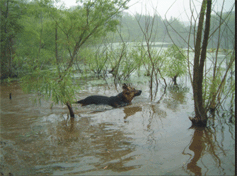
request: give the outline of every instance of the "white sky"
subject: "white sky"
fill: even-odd
[[[135,15],[137,13],[148,14],[152,15],[155,13],[159,15],[163,18],[167,17],[169,20],[171,16],[179,19],[182,21],[189,21],[191,15],[190,8],[190,0],[132,0],[128,3],[129,9],[126,11],[128,12]],[[212,4],[214,6],[213,10],[217,11],[221,11],[222,5],[224,1],[224,11],[229,11],[234,4],[236,0],[213,0]],[[199,13],[202,0],[191,0],[193,2],[191,7],[195,12],[196,10],[195,14]],[[66,7],[68,8],[76,5],[76,0],[61,0],[61,2],[64,2]]]

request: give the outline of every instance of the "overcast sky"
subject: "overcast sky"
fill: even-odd
[[[130,14],[134,14],[138,13],[147,14],[153,15],[155,13],[162,16],[162,18],[165,18],[170,19],[171,16],[179,19],[182,21],[189,21],[190,15],[191,17],[190,6],[190,0],[136,0],[131,0],[128,5],[130,9],[126,11],[130,13]],[[224,11],[229,11],[235,2],[235,0],[213,0],[214,11],[221,11],[222,5],[224,1]],[[193,2],[191,5],[191,9],[196,9],[196,13],[195,14],[199,13],[202,0],[191,0]],[[66,7],[68,8],[76,5],[76,0],[61,0],[61,2],[64,2]]]

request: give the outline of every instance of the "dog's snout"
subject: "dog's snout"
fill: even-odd
[[[141,95],[142,91],[140,90],[134,95],[137,96]]]

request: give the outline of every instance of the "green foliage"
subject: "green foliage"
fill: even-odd
[[[135,47],[128,47],[130,46],[126,47],[126,48],[128,51],[126,55],[125,54],[125,58],[122,63],[123,65],[121,72],[123,72],[126,79],[127,78],[131,75],[132,72],[136,71],[140,71],[140,69],[142,65],[142,55],[139,54],[137,50],[139,48]],[[130,50],[128,49],[131,48]]]
[[[235,98],[235,77],[233,76],[234,68],[235,64],[234,55],[235,52],[227,52],[225,56],[222,60],[212,59],[212,62],[216,64],[216,67],[215,65],[212,71],[207,72],[204,78],[203,93],[204,91],[203,99],[204,97],[205,105],[206,109],[214,109],[221,104],[220,102],[224,100],[228,97]]]
[[[66,104],[66,102],[68,102],[72,103],[74,99],[72,98],[75,97],[75,91],[79,89],[78,88],[74,82],[72,76],[72,68],[63,78],[59,78],[58,75],[57,70],[54,68],[49,68],[45,70],[41,70],[38,68],[33,72],[25,76],[21,79],[23,90],[27,92],[37,92],[39,96],[39,98],[43,98],[47,100],[51,99],[53,102],[57,104],[61,102],[61,103]]]
[[[92,48],[87,47],[82,49],[79,55],[80,58],[85,58],[83,59],[86,64],[86,69],[90,69],[89,70],[94,72],[97,76],[99,76],[104,73],[105,73],[107,69],[106,64],[106,63],[108,60],[108,59],[107,55],[104,49],[100,47],[96,50]]]
[[[186,56],[184,50],[175,45],[173,45],[169,47],[168,48],[165,52],[165,67],[163,71],[165,72],[165,75],[172,78],[176,76],[176,77],[181,76],[185,74],[186,74],[187,70]]]
[[[212,99],[215,95],[217,92],[217,90],[222,81],[223,74],[224,70],[225,69],[221,68],[220,69],[215,75],[215,77],[213,77],[213,74],[207,74],[205,78],[204,79],[205,83],[205,87],[206,91],[203,91],[206,93],[204,97],[204,100],[206,100],[206,103]],[[215,105],[213,104],[212,106],[214,107]],[[213,99],[212,101],[214,101]]]
[[[139,52],[139,48],[135,46],[135,47],[128,44],[128,43],[124,43],[120,45],[115,49],[116,50],[111,51],[109,55],[111,59],[110,63],[110,67],[114,70],[113,73],[117,75],[114,76],[119,79],[125,79],[129,78],[131,74],[135,71],[139,71],[141,67],[142,63],[142,59],[143,59]]]
[[[15,76],[16,74],[16,70],[14,70],[15,65],[13,63],[14,58],[15,54],[15,50],[14,46],[17,34],[21,32],[23,26],[20,22],[21,17],[24,12],[24,7],[23,9],[24,4],[23,2],[18,0],[14,1],[5,0],[1,0],[0,3],[0,37],[1,35],[0,44],[1,51],[0,56],[0,62],[1,66],[0,79],[2,79]]]
[[[36,0],[28,3],[27,5],[27,12],[20,22],[24,25],[24,30],[18,34],[18,40],[16,44],[16,57],[14,61],[19,66],[24,69],[23,76],[21,80],[23,89],[28,92],[36,92],[46,99],[50,99],[55,103],[61,103],[66,104],[70,112],[70,115],[74,117],[73,112],[70,104],[74,101],[75,93],[77,89],[73,80],[73,65],[78,61],[79,61],[78,56],[85,56],[91,68],[97,72],[101,71],[105,65],[104,54],[100,53],[96,55],[91,54],[89,50],[85,49],[89,44],[99,37],[104,36],[110,31],[114,31],[119,22],[117,19],[122,9],[126,8],[126,1],[122,0],[110,1],[106,0],[88,1],[81,1],[83,4],[72,9],[66,10],[59,10],[52,6],[53,1],[49,0]]]
[[[164,62],[164,55],[163,51],[156,48],[156,47],[154,48],[150,46],[149,51],[148,53],[148,49],[146,46],[145,47],[143,42],[139,43],[139,41],[133,48],[130,53],[130,58],[135,61],[134,62],[133,64],[136,66],[138,71],[139,71],[141,67],[145,68],[146,70],[146,71],[145,75],[150,75],[152,71],[152,70],[156,72],[157,75],[158,70],[162,70]]]
[[[85,42],[92,41],[96,38],[104,36],[111,31],[115,31],[116,27],[119,23],[118,18],[121,10],[126,8],[126,1],[122,0],[116,1],[100,0],[95,1],[81,1],[84,5],[62,12],[66,15],[61,15],[57,20],[59,27],[65,35],[65,45],[70,48],[73,47],[71,52],[77,52],[78,48],[82,46]]]
[[[137,50],[125,43],[124,44],[120,44],[114,48],[111,45],[111,49],[107,46],[103,46],[103,45],[97,49],[93,48],[94,47],[88,48],[84,48],[80,53],[80,58],[84,58],[84,62],[86,63],[86,68],[87,68],[92,71],[98,76],[102,74],[105,76],[104,74],[108,71],[110,71],[116,79],[126,79],[130,76],[132,72],[139,69],[141,65],[141,59],[142,58],[137,55],[136,54]]]

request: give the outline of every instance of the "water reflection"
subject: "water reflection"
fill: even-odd
[[[125,115],[124,118],[125,121],[128,117],[133,115],[137,113],[138,112],[142,111],[142,108],[140,107],[133,107],[127,106],[129,107],[125,107],[124,110]]]
[[[34,106],[30,100],[32,95],[23,94],[20,88],[15,86],[11,87],[12,97],[10,101],[8,93],[9,88],[1,85],[2,97],[1,96],[0,149],[0,172],[6,174],[10,172],[16,175],[77,175],[81,174],[100,175],[113,175],[117,174],[132,175],[166,175],[170,174],[177,175],[203,175],[207,174],[218,175],[233,175],[235,166],[234,159],[235,126],[222,117],[217,113],[210,123],[210,127],[205,129],[198,128],[188,129],[190,122],[188,119],[188,112],[193,112],[193,105],[186,102],[191,102],[191,98],[183,91],[168,90],[165,94],[159,90],[157,97],[161,97],[158,103],[148,101],[149,91],[144,87],[140,88],[145,92],[140,96],[133,100],[132,105],[115,109],[102,106],[90,106],[83,107],[76,105],[74,107],[77,117],[71,120],[66,116],[67,108],[59,105],[55,106],[50,110],[50,103],[42,103],[41,106]],[[102,86],[95,86],[82,96],[96,94],[104,94],[113,95],[117,93],[113,88],[109,89]],[[172,103],[177,105],[167,106]],[[179,105],[183,107],[178,109]]]
[[[190,90],[186,87],[182,87],[180,84],[179,86],[175,85],[169,85],[168,87],[168,91],[167,96],[164,100],[163,103],[165,103],[167,107],[168,108],[172,110],[177,110],[177,108],[178,108],[180,104],[185,104],[186,102],[186,95],[189,91]]]
[[[111,128],[115,124],[107,123],[91,124],[92,120],[90,117],[84,117],[77,121],[73,120],[67,120],[63,121],[58,125],[53,128],[51,128],[48,135],[51,136],[51,146],[56,147],[55,150],[51,155],[57,163],[61,160],[62,163],[68,161],[72,161],[72,158],[74,161],[81,162],[86,157],[93,157],[94,163],[88,163],[88,165],[85,163],[80,167],[71,171],[70,170],[71,164],[63,170],[68,170],[68,172],[63,171],[66,173],[82,174],[84,173],[101,170],[111,170],[115,172],[127,171],[141,166],[137,165],[127,166],[126,164],[134,159],[135,155],[131,156],[129,155],[135,150],[135,146],[132,144],[133,138],[128,137],[126,133],[118,128],[118,129]],[[39,168],[41,172],[45,172],[45,170],[42,170],[43,166]],[[62,153],[66,154],[67,156],[63,158]],[[52,162],[52,158],[48,160]],[[66,157],[68,159],[65,161]]]
[[[118,172],[127,171],[138,167],[140,166],[125,166],[127,165],[125,164],[134,159],[134,156],[128,156],[135,150],[135,146],[132,143],[133,139],[126,136],[126,134],[120,130],[110,129],[104,129],[106,128],[105,124],[101,124],[99,128],[102,132],[103,130],[103,135],[97,136],[92,142],[94,146],[98,146],[98,148],[95,153],[95,157],[99,158],[99,162],[94,166],[97,168],[110,169],[113,171]]]
[[[202,168],[198,166],[197,163],[200,159],[202,155],[204,148],[205,150],[205,145],[203,137],[204,131],[204,129],[198,128],[196,128],[194,132],[194,133],[191,144],[190,143],[189,149],[194,152],[194,155],[191,160],[187,165],[187,169],[196,175],[202,175],[201,169]]]
[[[215,163],[214,164],[219,171],[214,172],[218,175],[221,174],[228,174],[225,170],[223,165],[229,165],[229,167],[234,167],[235,164],[233,163],[229,160],[226,161],[224,158],[227,154],[225,149],[223,149],[227,147],[223,145],[224,137],[224,133],[226,133],[222,130],[218,131],[218,129],[213,128],[191,127],[194,131],[193,136],[189,145],[188,146],[189,150],[193,152],[193,154],[189,152],[187,152],[188,148],[184,148],[183,155],[189,155],[190,157],[189,161],[187,163],[186,168],[184,165],[183,169],[189,174],[201,175],[204,174],[204,175],[209,174],[210,171],[212,171],[210,166],[213,161]],[[217,137],[217,136],[219,132],[223,135],[223,138],[220,142]],[[232,147],[231,145],[230,149],[234,149]],[[228,163],[223,163],[223,161],[225,161]],[[207,156],[212,158],[210,158],[209,157],[207,161]],[[234,151],[229,151],[232,152]]]

